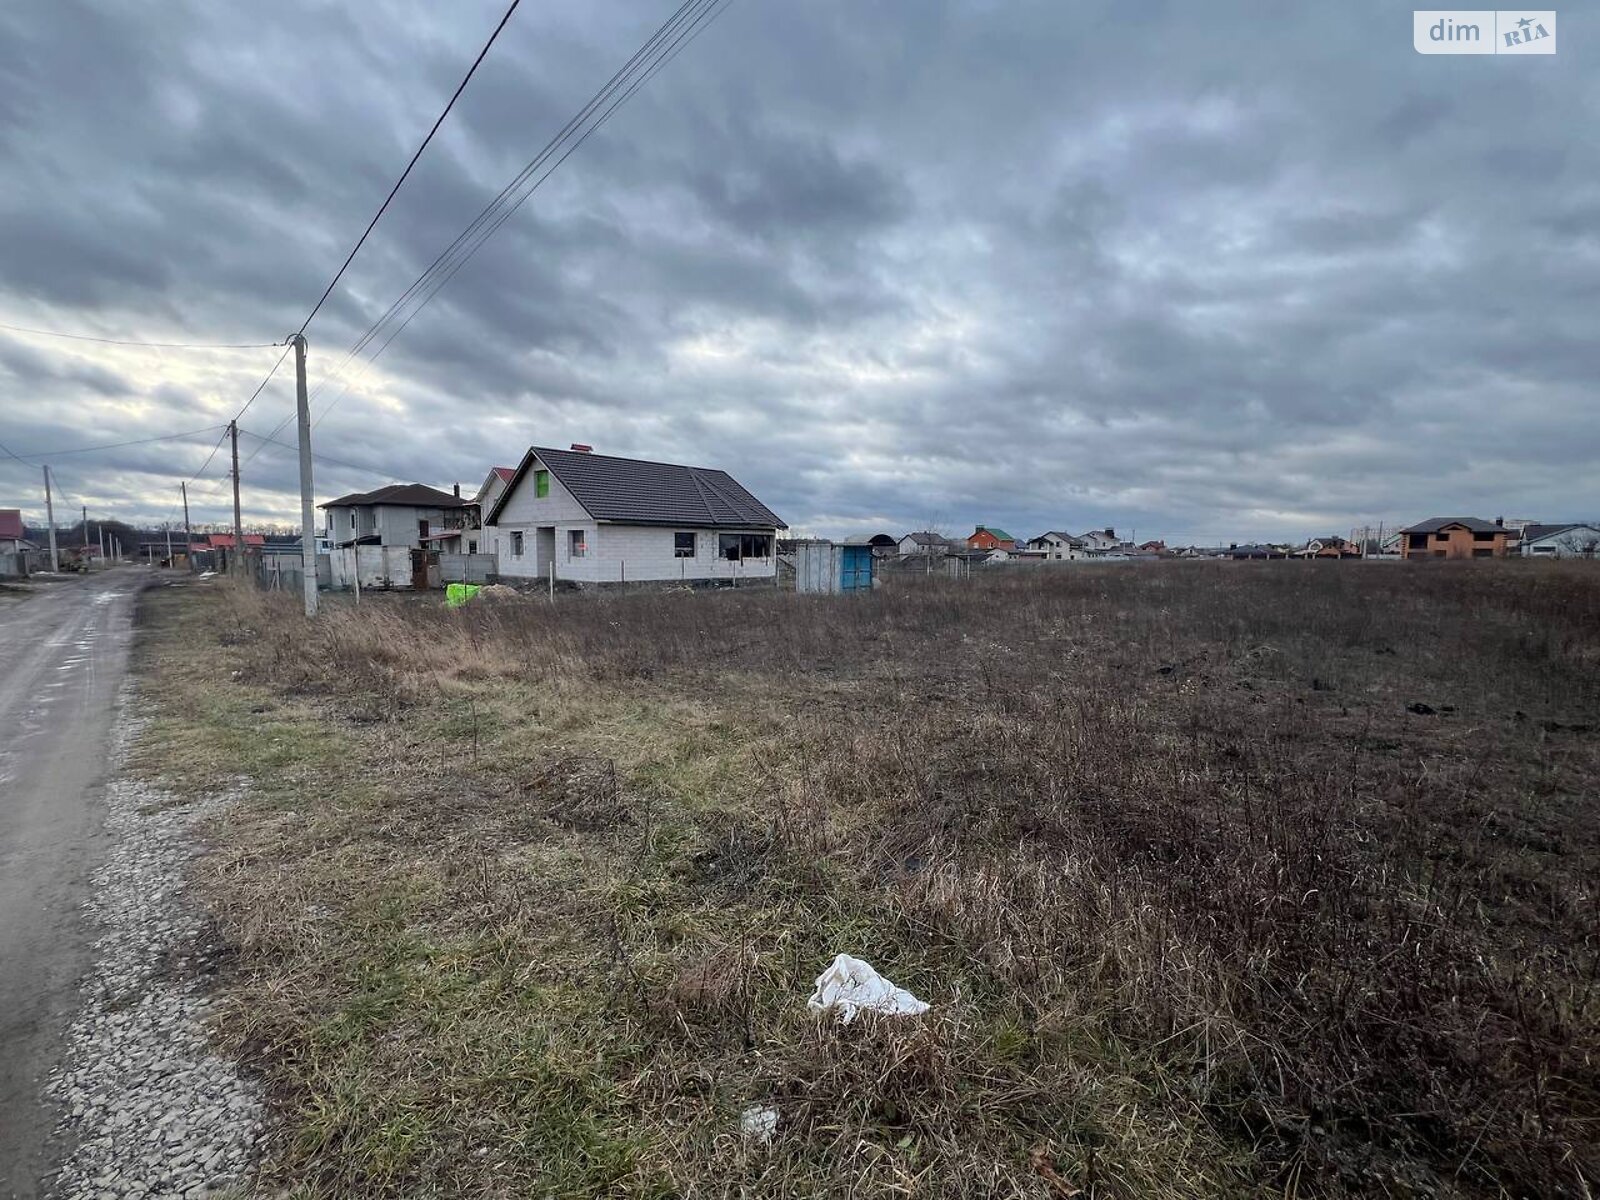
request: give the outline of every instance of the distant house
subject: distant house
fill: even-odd
[[[1028,540],[1027,549],[1041,553],[1046,559],[1063,561],[1074,560],[1086,557],[1086,547],[1082,538],[1060,531],[1049,531]]]
[[[1226,553],[1229,558],[1237,560],[1254,560],[1287,559],[1288,551],[1285,547],[1263,544],[1231,545]]]
[[[460,497],[458,485],[450,493],[419,483],[389,484],[369,492],[347,494],[320,505],[325,510],[330,551],[330,583],[335,588],[348,588],[358,581],[361,587],[409,586],[418,590],[441,585],[439,553],[461,549],[462,534],[469,523],[473,503]],[[361,552],[360,547],[379,547],[381,552]]]
[[[992,551],[997,549],[1014,550],[1017,545],[1016,539],[1001,529],[978,524],[973,534],[967,536],[966,543],[968,550],[979,550]]]
[[[442,550],[475,554],[493,552],[493,539],[483,529],[483,515],[493,507],[515,474],[515,467],[496,466],[490,469],[477,493],[463,510],[458,536],[444,539],[439,545]]]
[[[230,568],[235,546],[234,534],[229,533],[210,533],[205,536],[205,547],[210,557],[209,561],[212,568],[220,572]],[[243,534],[244,551],[247,555],[253,552],[259,553],[265,542],[265,535],[251,534]]]
[[[474,499],[475,503],[479,504],[483,511],[489,511],[516,474],[516,467],[495,466],[491,468]]]
[[[1402,557],[1408,560],[1418,560],[1434,558],[1457,559],[1501,557],[1507,555],[1510,532],[1502,524],[1469,517],[1436,517],[1401,530]]]
[[[1361,546],[1344,538],[1334,535],[1310,539],[1303,548],[1296,551],[1296,557],[1311,559],[1336,559],[1360,557],[1362,553]]]
[[[1521,556],[1559,558],[1600,558],[1600,526],[1583,523],[1529,523],[1522,528],[1519,550]]]
[[[25,576],[28,572],[28,551],[32,549],[32,544],[26,537],[20,509],[0,509],[0,576]]]
[[[785,523],[725,471],[597,454],[586,448],[563,450],[532,446],[497,500],[484,514],[484,522],[495,538],[501,577],[600,583],[657,580],[726,580],[775,578],[775,534]]]
[[[456,493],[446,492],[418,483],[388,485],[370,492],[349,494],[321,504],[327,515],[328,537],[333,548],[367,544],[416,549],[436,548],[437,542],[454,534],[458,536],[464,520],[464,511],[470,504]]]
[[[1152,540],[1141,544],[1136,548],[1140,551],[1151,554],[1162,555],[1167,552],[1167,547],[1164,541],[1160,540]]]
[[[1113,528],[1108,527],[1103,530],[1091,530],[1080,536],[1079,540],[1086,555],[1093,556],[1107,554],[1115,551],[1123,544],[1117,536]]]
[[[920,555],[941,557],[958,551],[963,548],[961,544],[932,531],[920,531],[906,534],[898,540],[898,551],[901,556]]]

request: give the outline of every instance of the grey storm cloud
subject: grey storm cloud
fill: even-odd
[[[1105,525],[1188,541],[1297,536],[1450,512],[1560,519],[1600,515],[1600,348],[1591,331],[1600,296],[1600,105],[1593,14],[1562,10],[1559,54],[1536,58],[1417,56],[1408,13],[1373,0],[1319,7],[899,0],[873,5],[732,0],[728,10],[575,153],[375,361],[345,364],[347,349],[671,10],[612,0],[563,0],[520,9],[310,333],[320,498],[398,478],[474,486],[531,442],[587,441],[604,450],[729,468],[797,527],[823,532],[993,522],[1020,532]],[[159,341],[274,342],[297,328],[504,8],[484,2],[129,6],[105,0],[17,0],[0,16],[0,323]],[[54,464],[68,497],[106,516],[160,521],[279,351],[141,351],[0,331],[0,441],[23,456],[188,430],[185,440],[63,456]],[[246,511],[259,520],[295,521],[294,454],[263,440],[292,410],[285,370],[242,418]],[[0,459],[0,503],[38,511],[36,467]],[[202,520],[225,513],[224,454],[194,487]]]

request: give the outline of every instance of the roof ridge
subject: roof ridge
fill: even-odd
[[[671,467],[680,469],[712,471],[719,468],[702,467],[689,464],[668,462],[666,461],[600,453],[593,451],[577,451],[555,447],[542,447],[534,446],[530,448],[536,453],[542,455],[546,450],[562,454],[581,455],[588,459],[607,459],[615,461],[639,463],[647,465]]]

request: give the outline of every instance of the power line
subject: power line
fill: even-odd
[[[393,472],[350,462],[319,453],[313,452],[312,457],[320,461],[388,479],[396,478]],[[270,445],[298,454],[298,447],[278,441],[271,435],[263,436],[241,427],[239,432],[256,439],[263,444],[258,450]]]
[[[234,417],[235,422],[242,417],[266,387],[286,358],[292,347],[292,343],[285,346],[284,352],[280,356],[261,383],[255,390],[245,404]]]
[[[299,333],[303,335],[346,271],[405,181],[482,62],[490,49],[518,6],[521,0],[513,0],[487,41],[381,205],[300,328]]]
[[[270,348],[280,343],[268,343],[225,344],[215,343],[173,343],[109,338],[17,326],[0,322],[0,329],[27,334],[116,345],[168,349],[216,350]]]
[[[680,32],[671,46],[616,99],[612,101],[601,116],[572,143],[516,201],[501,212],[463,255],[458,258],[397,327],[389,334],[365,363],[358,374],[325,406],[316,423],[320,422],[354,385],[359,382],[388,347],[476,253],[482,246],[583,143],[609,120],[611,116],[721,14],[731,0],[708,0],[693,22]]]
[[[192,484],[203,474],[217,454],[227,436],[229,426],[223,426],[223,432],[200,468],[186,481]]]
[[[218,427],[213,425],[194,430],[114,443],[46,451],[32,452],[26,455],[19,455],[6,448],[8,454],[19,461],[34,459],[55,458],[99,451],[177,440],[208,432]]]
[[[499,228],[565,160],[690,41],[720,15],[728,0],[685,0],[616,73],[475,218],[354,344],[336,370],[317,389],[318,393],[341,375],[349,364],[412,299],[422,296],[415,308],[368,361],[369,366],[410,321]],[[510,200],[581,128],[581,132],[516,201]],[[349,388],[349,383],[318,417],[319,423]],[[600,116],[584,127],[601,108]]]

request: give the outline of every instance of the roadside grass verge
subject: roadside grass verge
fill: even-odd
[[[219,587],[163,590],[146,598],[139,671],[156,713],[137,763],[181,791],[250,782],[216,834],[200,880],[231,947],[218,1034],[266,1080],[279,1119],[262,1183],[301,1195],[953,1196],[1588,1195],[1600,1171],[1597,971],[1600,577],[1583,565],[1472,564],[1471,568],[1180,564],[1006,574],[960,585],[919,579],[845,601],[759,592],[608,596],[444,608],[393,595],[337,604],[310,628],[282,598]],[[812,978],[841,950],[864,957],[935,1007],[916,1021],[817,1022],[803,1007]],[[740,1137],[739,1112],[758,1104],[780,1113],[771,1146]]]

